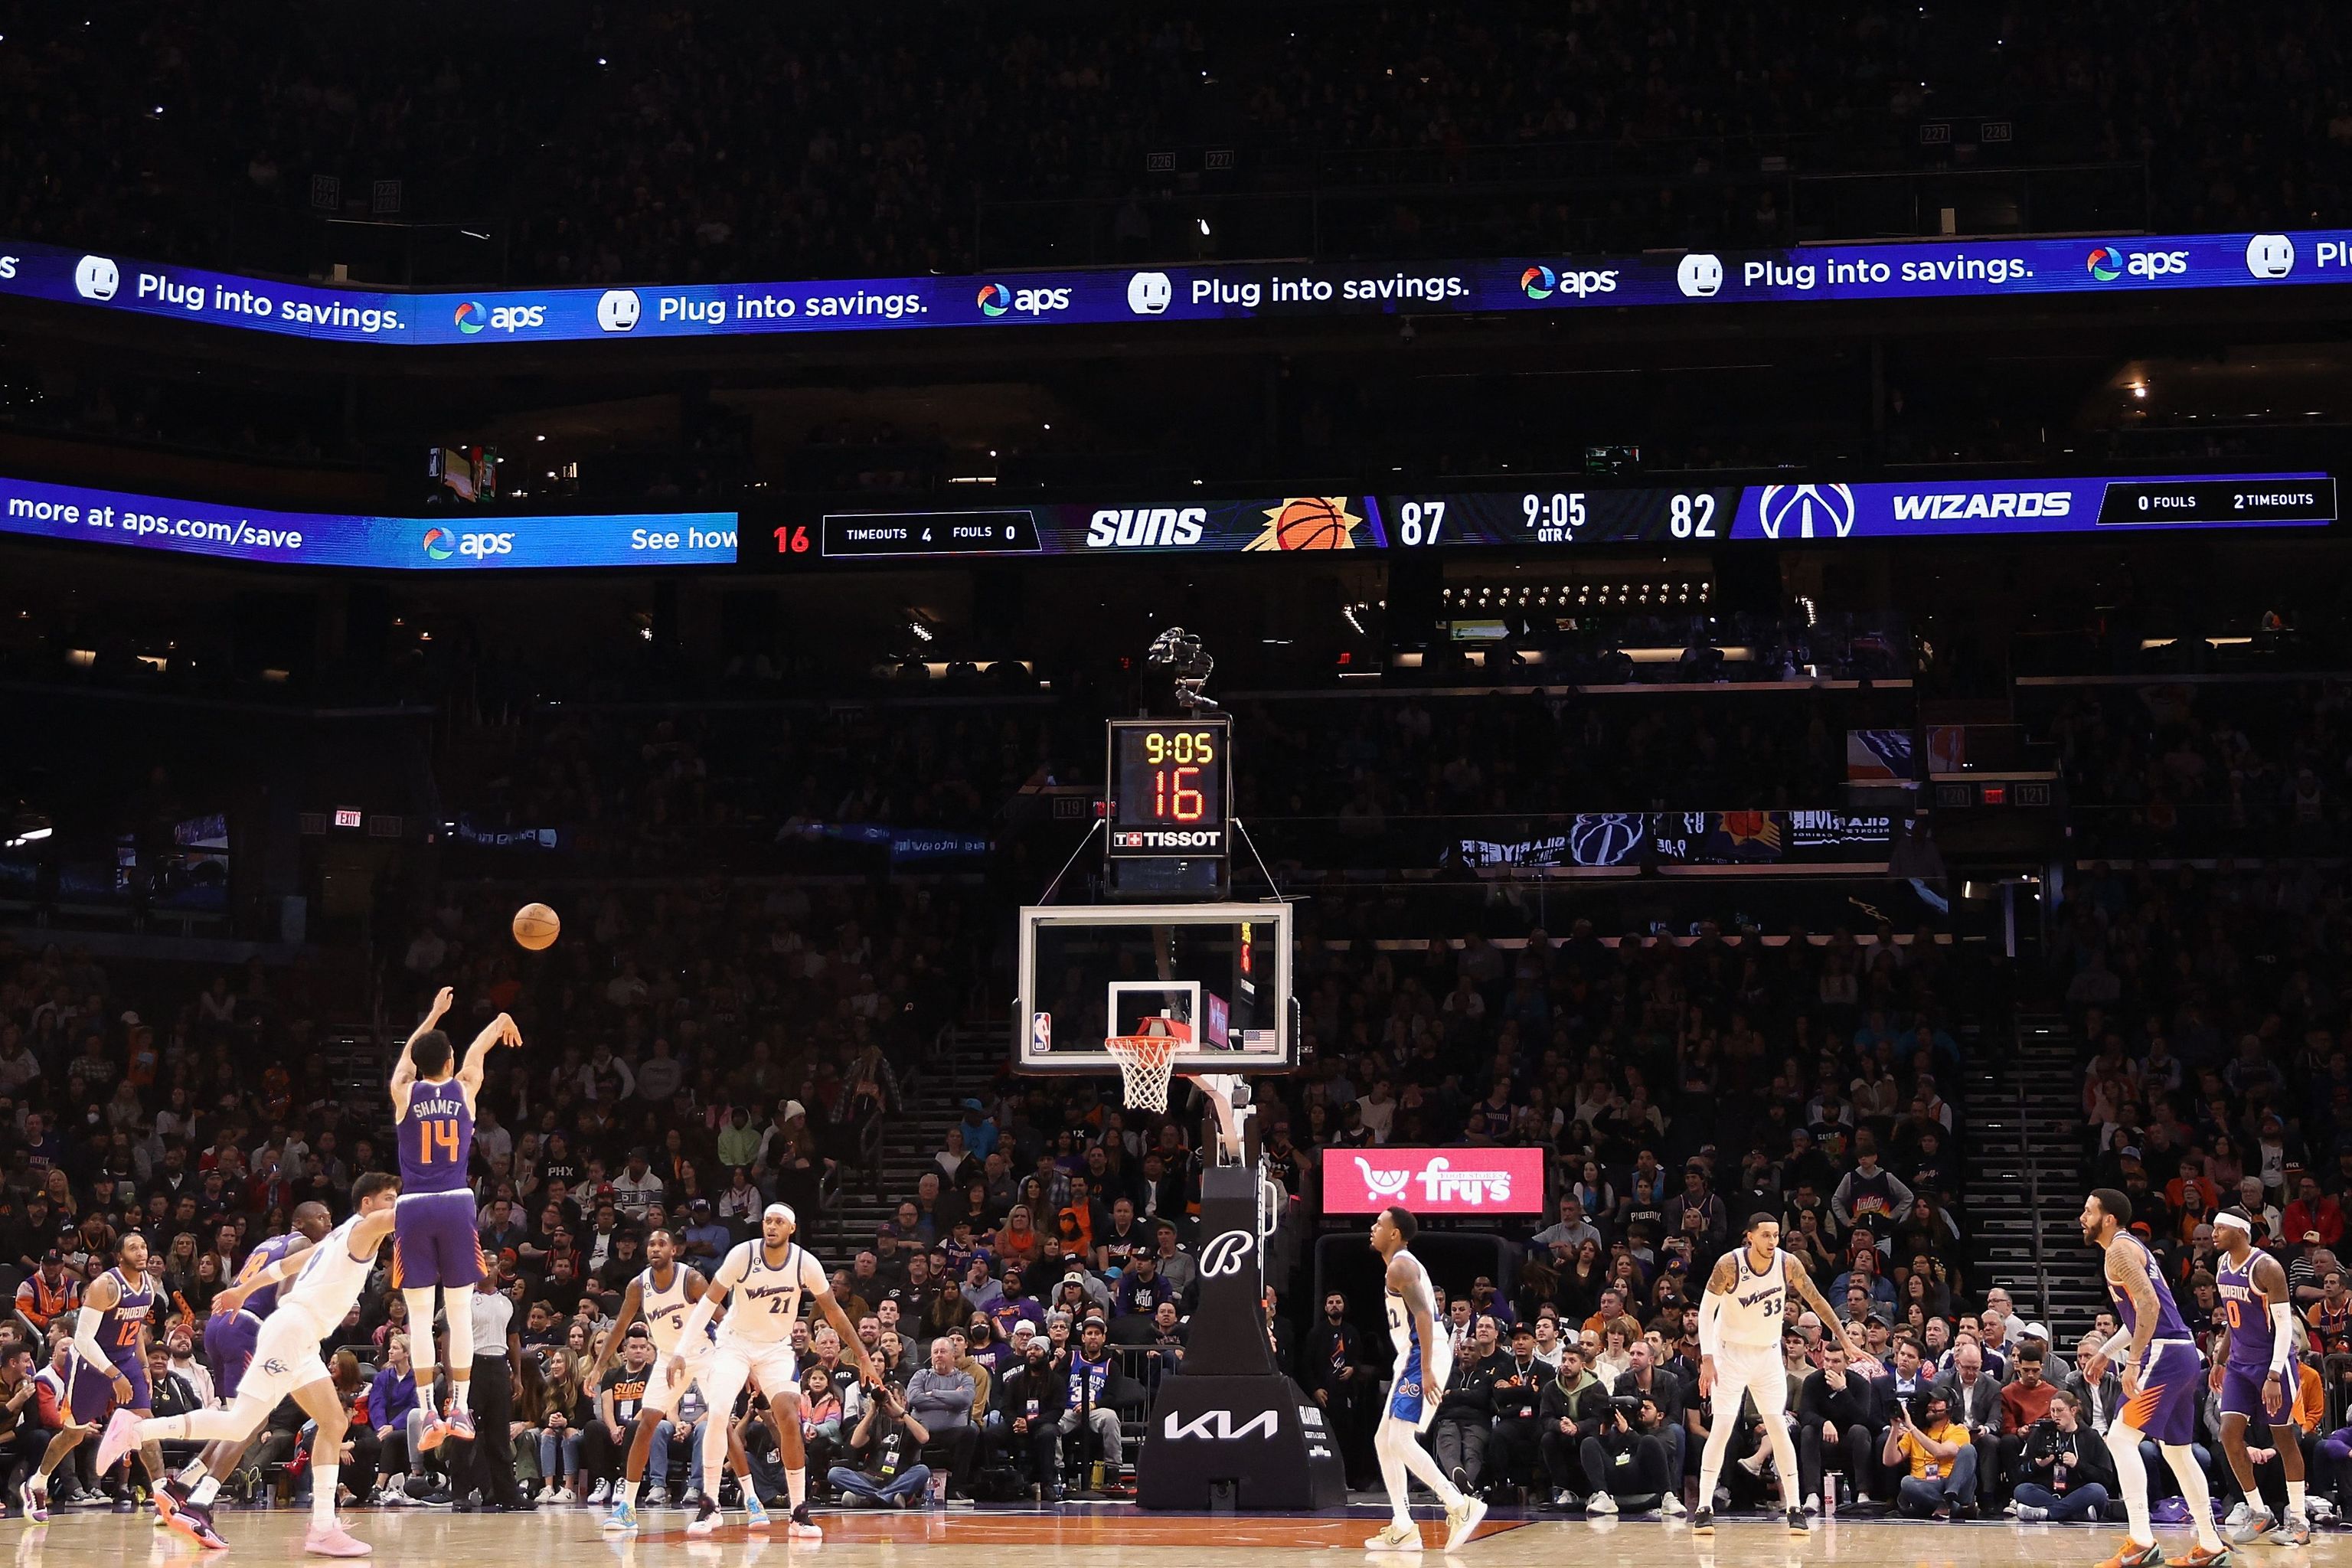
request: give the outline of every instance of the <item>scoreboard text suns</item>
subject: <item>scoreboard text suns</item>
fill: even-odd
[[[1114,856],[1222,857],[1226,851],[1225,833],[1229,808],[1229,720],[1221,717],[1168,721],[1114,721],[1109,727],[1109,850]]]

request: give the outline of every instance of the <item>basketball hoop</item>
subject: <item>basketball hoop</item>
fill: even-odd
[[[1181,1042],[1171,1034],[1107,1037],[1104,1047],[1119,1067],[1123,1082],[1123,1099],[1129,1108],[1165,1113],[1175,1057]]]

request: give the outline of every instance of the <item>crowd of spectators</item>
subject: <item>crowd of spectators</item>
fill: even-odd
[[[512,1324],[515,1475],[417,1451],[404,1307],[377,1279],[331,1346],[355,1419],[345,1478],[383,1505],[600,1501],[625,1452],[650,1347],[609,1340],[618,1300],[656,1229],[707,1268],[778,1197],[798,1208],[891,1393],[862,1393],[830,1328],[812,1325],[798,1407],[827,1497],[895,1501],[1118,1492],[1148,1391],[1185,1353],[1200,1162],[1188,1120],[1125,1110],[1110,1084],[998,1078],[953,1108],[929,1084],[947,1030],[1006,993],[1005,909],[989,881],[807,882],[656,875],[666,831],[771,813],[782,788],[803,817],[971,821],[1057,763],[1053,710],[1019,707],[861,716],[757,740],[709,716],[568,712],[499,788],[506,810],[624,826],[647,847],[635,877],[564,898],[564,940],[536,955],[508,941],[503,894],[419,889],[387,963],[388,1013],[452,984],[457,1028],[508,1011],[527,1042],[490,1064],[475,1144],[483,1245]],[[2118,1390],[2084,1369],[2096,1325],[2033,1321],[1972,1261],[1959,1197],[1968,1123],[1958,1089],[1972,1051],[2000,1048],[2014,977],[1979,944],[1919,931],[1608,937],[1586,919],[1510,940],[1351,941],[1345,910],[1309,921],[1295,955],[1303,1068],[1259,1087],[1268,1169],[1291,1199],[1270,1256],[1269,1332],[1283,1365],[1328,1409],[1353,1479],[1365,1483],[1388,1346],[1343,1290],[1318,1299],[1321,1161],[1377,1143],[1542,1148],[1549,1211],[1475,1266],[1440,1261],[1445,1318],[1462,1347],[1431,1441],[1464,1485],[1588,1513],[1681,1507],[1711,1422],[1738,1421],[1725,1502],[1827,1502],[1962,1518],[1990,1508],[2105,1512],[2100,1446]],[[264,966],[195,975],[56,948],[0,953],[0,1262],[20,1279],[0,1370],[1,1454],[28,1460],[58,1419],[54,1363],[81,1287],[138,1230],[169,1288],[155,1334],[170,1398],[207,1397],[192,1339],[246,1254],[310,1200],[343,1214],[351,1179],[386,1150],[381,1063],[341,1067],[319,1047],[317,975]],[[2352,1384],[2352,1297],[2336,1258],[2352,1156],[2352,1073],[2341,1050],[2343,890],[2332,873],[2283,865],[2262,872],[2081,873],[2053,912],[2046,986],[2070,1008],[2084,1045],[2084,1153],[2094,1182],[2127,1192],[2200,1335],[2213,1315],[2211,1212],[2234,1194],[2282,1253],[2313,1341],[2305,1440],[2315,1459]],[[1596,709],[1548,700],[1254,704],[1252,796],[1323,797],[1376,777],[1443,810],[1534,802],[1614,752],[1687,773],[1716,737],[1714,707]],[[1773,1477],[1751,1412],[1713,1412],[1696,1395],[1695,1310],[1702,1281],[1758,1212],[1773,1215],[1866,1358],[1849,1363],[1830,1326],[1801,1314],[1786,1341],[1801,1474]],[[709,1413],[689,1404],[656,1443],[652,1500],[689,1501],[695,1446],[731,1427],[768,1492],[781,1481],[760,1408]],[[1828,771],[1799,727],[1776,723],[1726,748]],[[289,1405],[254,1461],[299,1480],[308,1434]],[[954,1114],[913,1173],[886,1159],[886,1131]],[[844,1194],[892,1201],[878,1229],[845,1229]],[[129,1484],[87,1475],[60,1487],[99,1500]],[[2333,718],[2315,710],[2280,734],[2325,740]]]
[[[1098,783],[1102,736],[1095,715],[1119,705],[1055,670],[1054,700],[867,707],[782,714],[709,704],[658,714],[589,703],[506,710],[515,722],[443,783],[442,803],[463,844],[513,833],[552,836],[497,862],[509,872],[535,855],[552,866],[656,873],[698,863],[807,870],[865,829],[999,835],[1000,861],[1018,852],[1048,857],[1048,842],[1029,843],[1019,796]],[[1493,837],[1478,821],[1583,811],[1832,808],[1843,805],[1848,729],[1909,725],[1909,693],[1792,689],[1783,696],[1685,696],[1667,704],[1530,687],[1505,697],[1387,696],[1376,700],[1242,700],[1235,710],[1247,743],[1237,754],[1236,805],[1270,859],[1320,868],[1402,856],[1402,865],[1433,868],[1462,833]]]
[[[913,21],[844,6],[783,16],[601,7],[545,18],[463,16],[486,47],[453,56],[418,19],[325,14],[260,26],[120,1],[74,8],[17,7],[0,36],[0,136],[19,151],[0,187],[0,232],[182,261],[278,260],[284,216],[326,207],[495,230],[510,281],[575,282],[913,272],[973,264],[975,197],[1126,199],[1176,188],[1146,155],[1234,149],[1231,189],[1246,194],[1318,184],[1392,194],[1359,246],[1403,254],[1447,245],[1785,243],[1798,216],[1780,182],[1755,177],[1766,153],[1799,170],[1903,169],[1920,158],[1922,120],[2008,115],[2012,154],[2039,163],[2147,162],[2150,227],[2229,230],[2340,223],[2352,119],[2336,90],[2348,43],[2340,14],[2305,3],[2253,38],[2209,6],[2168,5],[2160,23],[2113,3],[2026,14],[1777,6],[1737,20],[1598,4],[1449,10],[1297,4],[1171,19],[1055,9],[1026,16],[935,6]],[[1518,179],[1470,212],[1433,194],[1498,171]],[[1140,248],[1171,244],[1133,200],[1118,237]],[[484,245],[465,266],[493,274],[502,262]],[[379,180],[403,182],[392,211],[379,206]]]
[[[2251,1217],[2256,1244],[2284,1265],[2297,1338],[2287,1395],[2293,1435],[2256,1418],[2247,1435],[2266,1507],[2279,1513],[2286,1494],[2276,1455],[2283,1442],[2300,1445],[2323,1513],[2346,1503],[2347,1403],[2352,1393],[2352,1301],[2339,1252],[2352,1177],[2352,1071],[2344,1054],[2345,895],[2341,871],[2303,859],[2233,869],[2225,859],[2217,869],[2136,870],[2095,863],[2076,876],[2053,916],[2050,976],[2081,1044],[2082,1153],[2088,1184],[2111,1186],[2131,1198],[2135,1232],[2157,1253],[2188,1325],[2209,1355],[2226,1315],[2216,1288],[2216,1213],[2235,1206]],[[2220,1407],[2210,1397],[2200,1405],[2194,1448],[2218,1498],[2233,1506],[2243,1498],[2220,1442]],[[2257,766],[2235,726],[2216,722],[2211,731],[2183,725],[2164,754],[2213,755]],[[2087,1420],[2103,1431],[2113,1415],[2117,1390],[2091,1384],[2077,1372]],[[2098,1473],[2095,1458],[2076,1470],[2075,1487],[2103,1486],[2089,1512],[2113,1511],[2114,1478]],[[2112,1326],[2104,1318],[2073,1350],[2078,1363]],[[2148,1466],[2158,1497],[2178,1490],[2165,1466]]]
[[[2347,740],[2345,689],[2336,681],[2304,687],[2255,685],[2216,687],[2155,680],[2145,686],[2088,688],[2068,693],[2055,710],[2032,721],[2057,747],[2071,808],[2081,811],[2087,853],[2136,846],[2144,854],[2340,854],[2352,788],[2352,740]]]

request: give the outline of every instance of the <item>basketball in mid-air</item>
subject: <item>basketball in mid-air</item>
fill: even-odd
[[[525,949],[536,952],[550,948],[560,936],[560,921],[554,910],[544,903],[531,902],[520,908],[512,918],[511,928],[514,940]]]

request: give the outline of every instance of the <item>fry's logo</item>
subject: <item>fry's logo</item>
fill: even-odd
[[[1359,1154],[1326,1163],[1324,1193],[1325,1209],[1329,1214],[1371,1213],[1397,1203],[1408,1204],[1417,1214],[1455,1214],[1540,1213],[1543,1202],[1543,1157],[1540,1149],[1497,1148],[1477,1150],[1474,1163],[1465,1150],[1385,1149],[1371,1156]]]

